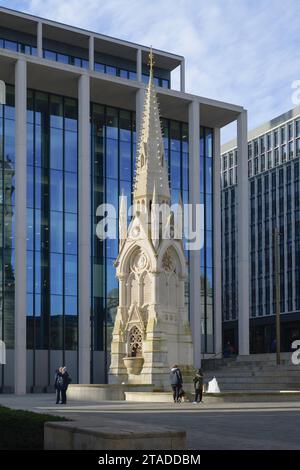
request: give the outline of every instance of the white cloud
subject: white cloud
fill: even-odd
[[[209,97],[242,105],[249,111],[249,127],[253,127],[293,107],[291,99],[291,83],[300,78],[300,57],[296,49],[300,36],[298,25],[299,11],[299,0],[210,0],[151,0],[97,0],[70,0],[66,2],[55,0],[32,0],[12,3],[2,2],[13,8],[19,8],[31,13],[124,39],[180,54],[186,56],[186,81],[187,91]]]

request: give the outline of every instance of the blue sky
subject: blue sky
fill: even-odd
[[[113,36],[180,54],[186,56],[186,91],[197,94],[242,105],[249,111],[249,128],[253,128],[267,120],[293,107],[291,82],[300,79],[300,30],[299,26],[300,0],[122,0],[46,0],[12,1],[2,1],[1,5]],[[233,136],[233,128],[223,132],[223,140]]]

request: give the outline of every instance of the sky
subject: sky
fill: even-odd
[[[300,0],[125,0],[24,0],[1,1],[3,6],[134,42],[182,55],[186,58],[186,91],[203,96],[244,106],[248,111],[248,124],[251,129],[295,106],[292,100],[292,83],[300,78],[300,30],[299,26]],[[223,142],[235,136],[235,127],[229,126],[221,133]],[[174,74],[174,85],[178,87],[178,75]]]

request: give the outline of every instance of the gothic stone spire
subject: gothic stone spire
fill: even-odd
[[[152,48],[149,56],[150,74],[145,97],[143,114],[141,130],[138,143],[136,172],[134,190],[134,199],[135,203],[144,201],[147,208],[150,200],[152,199],[155,181],[156,196],[159,203],[163,202],[170,203],[170,193],[167,167],[165,159],[163,142],[160,119],[159,110],[153,76],[153,56]]]

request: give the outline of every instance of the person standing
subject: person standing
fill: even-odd
[[[72,381],[72,380],[67,371],[67,367],[61,367],[57,382],[58,384],[58,388],[60,392],[61,396],[61,404],[64,405],[67,403],[67,393],[68,387]]]
[[[61,397],[60,380],[62,369],[62,367],[58,367],[60,368],[56,370],[55,375],[55,382],[54,384],[56,392],[56,404],[59,404]]]
[[[179,403],[180,401],[179,394],[183,383],[181,371],[177,365],[174,365],[171,369],[170,375],[170,379],[171,385],[173,391],[173,395],[174,403]]]
[[[194,383],[195,395],[194,403],[200,403],[202,402],[203,384],[203,374],[202,369],[198,369],[193,380]]]
[[[62,367],[60,381],[61,399],[61,404],[66,404],[67,402],[67,391],[68,387],[72,380],[67,371],[67,369],[64,365],[64,367]]]

